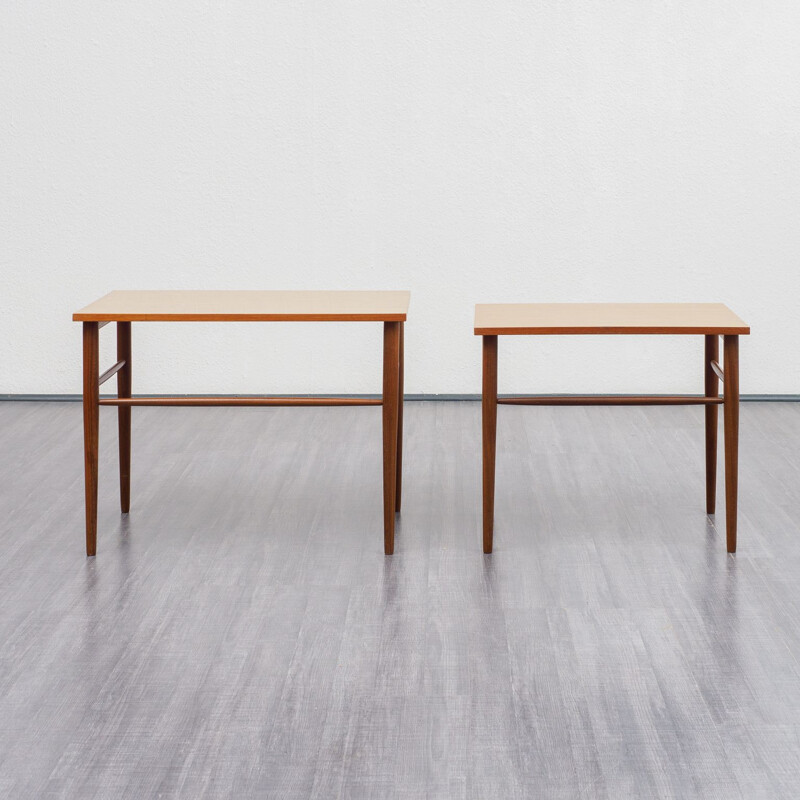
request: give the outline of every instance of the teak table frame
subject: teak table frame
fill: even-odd
[[[384,547],[385,554],[392,554],[394,549],[395,517],[401,506],[404,349],[404,328],[409,300],[409,292],[296,292],[133,291],[111,293],[73,315],[73,320],[83,322],[83,402],[85,469],[86,544],[87,557],[96,555],[98,486],[99,407],[118,406],[120,482],[120,502],[122,514],[130,510],[131,410],[133,406],[382,406]],[[132,397],[132,347],[131,324],[135,321],[346,321],[383,323],[383,385],[381,398],[273,396],[246,397],[180,396]],[[99,330],[109,322],[117,322],[117,362],[100,375],[99,368]],[[117,380],[117,397],[100,397],[100,386],[116,374]]]
[[[722,304],[490,304],[476,306],[474,334],[482,336],[483,552],[491,554],[493,547],[497,404],[551,406],[608,405],[704,405],[705,412],[706,509],[708,514],[715,514],[717,458],[718,405],[723,405],[727,552],[735,553],[737,544],[739,390],[739,335],[751,333],[749,327]],[[618,396],[614,395],[498,397],[498,335],[561,335],[566,334],[703,334],[705,343],[704,364],[705,391],[703,396]],[[724,339],[724,372],[719,363],[719,336]],[[724,383],[724,396],[719,396],[719,381]]]

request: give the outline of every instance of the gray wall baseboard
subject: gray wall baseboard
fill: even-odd
[[[81,402],[82,396],[77,394],[0,394],[0,401],[23,402]],[[404,394],[405,401],[477,401],[481,399],[479,394]],[[754,394],[752,395],[741,395],[741,402],[800,402],[800,394]],[[356,398],[376,398],[381,396],[376,394],[343,394],[336,396]],[[237,394],[222,394],[218,395],[204,395],[215,397],[248,397],[257,395]],[[300,394],[292,396],[301,397],[319,397],[331,395]],[[513,397],[519,395],[509,394],[502,394],[503,397]],[[157,396],[155,395],[135,395],[140,397]],[[102,397],[116,397],[112,393]]]

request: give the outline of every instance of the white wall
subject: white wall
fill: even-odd
[[[72,393],[80,391],[80,332],[70,313],[113,288],[409,288],[413,300],[407,330],[407,391],[428,393],[479,392],[480,345],[470,331],[475,301],[724,301],[752,325],[753,335],[742,343],[742,392],[800,394],[800,4],[794,0],[693,0],[350,2],[136,0],[116,3],[3,0],[0,11],[0,393]],[[134,326],[135,392],[379,391],[379,326],[150,325]],[[693,391],[702,389],[701,341],[625,338],[501,342],[501,391]],[[113,362],[113,328],[103,329],[104,366]]]

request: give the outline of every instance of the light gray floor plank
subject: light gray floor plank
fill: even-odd
[[[0,796],[18,798],[514,798],[796,798],[800,789],[800,403],[746,403],[741,413],[739,554],[725,554],[721,460],[717,518],[705,517],[702,412],[684,408],[502,408],[499,413],[495,554],[482,556],[480,537],[480,405],[473,402],[411,402],[406,405],[404,496],[394,558],[382,554],[380,413],[369,409],[135,409],[131,515],[119,515],[115,415],[102,410],[98,558],[84,558],[81,408],[75,403],[3,402],[0,410]]]

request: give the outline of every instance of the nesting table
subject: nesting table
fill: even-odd
[[[131,411],[133,406],[382,406],[384,546],[385,554],[392,554],[394,547],[395,513],[400,511],[401,496],[404,330],[410,296],[406,291],[114,291],[75,313],[72,319],[83,323],[83,398],[85,473],[86,549],[88,557],[96,554],[97,519],[99,406],[118,406],[121,511],[127,514],[130,506]],[[378,322],[383,324],[383,390],[381,399],[346,397],[240,397],[132,396],[132,352],[131,323],[138,322]],[[115,322],[117,331],[117,362],[101,374],[99,370],[99,329],[109,322]],[[114,375],[117,379],[117,396],[100,398],[100,386]]]
[[[727,551],[732,553],[736,551],[737,533],[739,391],[739,336],[749,334],[750,328],[723,304],[690,303],[626,304],[567,304],[480,304],[475,307],[474,334],[482,336],[483,551],[491,554],[493,545],[497,404],[533,405],[703,405],[705,409],[706,469],[706,509],[708,514],[715,513],[717,451],[718,405],[723,404],[724,429],[726,520]],[[705,392],[703,396],[619,396],[615,395],[498,397],[497,388],[498,337],[506,335],[587,335],[592,334],[700,335],[704,337],[704,362]],[[724,342],[724,371],[719,362],[719,336]],[[719,396],[719,380],[724,384],[723,398]]]

